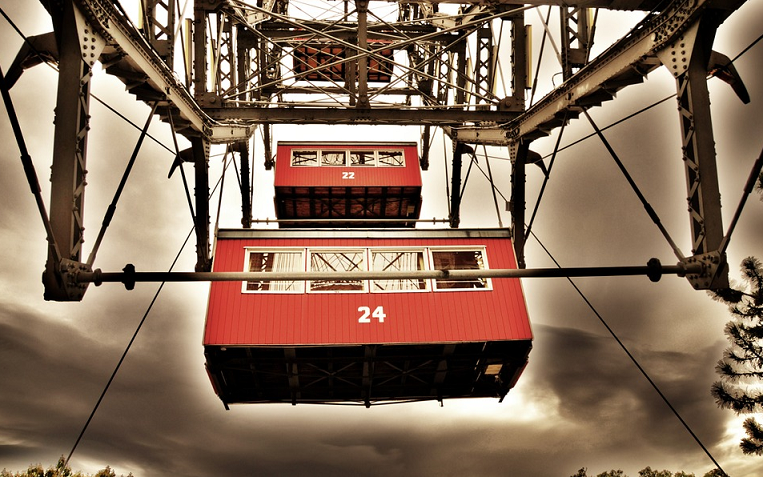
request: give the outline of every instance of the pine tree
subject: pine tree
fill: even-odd
[[[763,267],[758,259],[750,257],[742,261],[742,273],[746,288],[736,293],[727,293],[721,298],[730,304],[730,311],[733,318],[725,327],[725,331],[732,345],[724,351],[723,357],[715,367],[721,379],[713,384],[711,391],[719,407],[732,410],[738,414],[749,414],[763,411],[763,394],[760,390],[760,386],[763,382]],[[745,454],[763,455],[763,428],[751,417],[744,422],[744,428],[748,436],[741,441],[740,446]]]
[[[695,477],[695,474],[681,471],[674,473],[668,470],[656,471],[651,469],[651,467],[646,467],[638,472],[639,477]],[[598,474],[596,477],[629,477],[621,470],[613,470],[615,469]],[[704,477],[729,477],[718,468],[709,471],[702,476]],[[588,477],[587,468],[583,467],[570,477]]]
[[[71,469],[66,462],[62,455],[55,467],[51,467],[45,470],[41,464],[33,464],[24,472],[13,472],[3,469],[0,472],[0,477],[116,477],[116,473],[108,466],[94,474],[84,474],[79,471],[73,473]],[[133,477],[133,473],[129,473],[126,477]],[[124,477],[122,474],[118,477]]]

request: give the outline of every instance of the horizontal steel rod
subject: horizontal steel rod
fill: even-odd
[[[282,107],[267,107],[271,103],[261,102],[262,107],[205,108],[205,112],[213,119],[222,121],[226,120],[243,121],[247,123],[296,124],[355,124],[359,123],[404,125],[457,125],[487,121],[501,124],[510,122],[519,116],[519,112],[491,110],[463,110],[447,109],[429,110],[424,108],[410,109],[378,108],[360,111],[353,108],[339,108],[297,107],[286,105]]]
[[[312,223],[396,223],[400,222],[435,223],[441,222],[446,224],[450,220],[446,218],[419,219],[403,218],[342,218],[334,217],[336,218],[316,219],[273,219],[269,218],[263,219],[252,219],[252,223]]]
[[[350,280],[435,279],[519,278],[549,278],[627,276],[647,275],[653,281],[658,281],[663,274],[682,276],[689,274],[700,274],[705,271],[701,264],[679,264],[672,266],[662,266],[657,260],[646,266],[593,267],[521,269],[444,270],[417,271],[405,272],[363,271],[343,272],[135,272],[130,264],[121,272],[103,272],[99,269],[92,272],[81,271],[76,274],[75,280],[80,283],[93,283],[97,286],[105,282],[122,282],[130,289],[137,282],[188,282],[221,281],[282,281],[327,280],[345,281]]]

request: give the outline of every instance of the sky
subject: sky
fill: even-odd
[[[564,279],[524,279],[523,284],[535,339],[527,370],[505,400],[481,399],[365,407],[297,405],[237,405],[226,411],[212,389],[205,372],[202,342],[208,284],[166,284],[69,463],[74,469],[92,473],[105,466],[140,477],[232,475],[285,476],[513,476],[568,477],[584,466],[592,474],[619,468],[632,477],[643,467],[704,474],[714,466],[569,283]],[[142,283],[129,293],[119,284],[92,285],[81,303],[44,302],[40,277],[46,258],[45,233],[25,178],[7,115],[0,115],[0,197],[0,395],[0,469],[21,470],[36,462],[48,467],[70,451],[160,284]],[[726,306],[695,290],[682,278],[667,276],[655,284],[644,277],[575,279],[576,285],[640,363],[725,471],[733,477],[759,476],[763,460],[740,454],[741,417],[717,408],[710,394],[715,365],[727,343],[722,329],[729,318]],[[599,141],[590,138],[559,153],[532,231],[562,266],[644,265],[653,256],[670,265],[676,258]],[[154,141],[145,142],[94,266],[116,272],[130,262],[143,271],[168,270],[192,226],[179,174],[166,178],[174,156]],[[689,254],[689,225],[676,105],[672,99],[604,133],[682,250]],[[709,81],[725,225],[730,222],[751,167],[763,147],[760,113],[763,102],[763,45],[757,44],[735,63],[753,101],[744,106],[727,85],[715,79]],[[85,250],[89,252],[139,132],[98,102],[91,103]],[[11,93],[47,201],[57,73],[44,65],[26,71]],[[643,84],[630,87],[590,115],[603,127],[675,92],[673,78],[660,68]],[[762,257],[763,203],[757,193],[748,202],[727,251],[733,279],[739,280],[738,266],[747,255]],[[733,58],[761,34],[763,4],[751,0],[720,27],[714,48]],[[498,226],[488,182],[474,170],[464,196],[461,228]],[[425,173],[423,218],[448,216],[443,166],[452,149],[438,137],[430,169]],[[92,93],[137,124],[143,124],[150,110],[127,93],[120,82],[96,68]],[[0,0],[0,6],[27,36],[50,31],[50,20],[40,3]],[[261,141],[255,141],[255,218],[272,218],[272,171],[264,170]],[[318,139],[347,133],[330,127],[296,126],[275,129],[276,140]],[[220,227],[239,227],[240,204],[235,193],[235,178],[229,175],[220,215]],[[23,41],[5,20],[0,20],[0,67],[6,71]],[[368,127],[353,129],[355,137],[416,140],[418,129]],[[496,150],[491,164],[497,188],[508,198],[510,170],[506,152]],[[527,244],[528,268],[555,266],[537,240]],[[633,22],[633,15],[606,17],[599,42],[619,36],[617,22]],[[590,134],[588,122],[579,120],[565,128],[562,146]],[[528,169],[528,206],[534,205],[542,179],[539,169]],[[175,270],[193,270],[195,254],[192,242],[181,251]],[[173,147],[168,125],[155,120],[149,130],[162,144]],[[543,155],[552,153],[559,131],[531,145]],[[214,150],[211,162],[212,182],[220,174],[222,157]]]

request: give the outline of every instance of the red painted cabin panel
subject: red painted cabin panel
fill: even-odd
[[[209,374],[223,403],[252,402],[318,402],[355,401],[369,406],[373,402],[491,396],[502,398],[517,380],[526,363],[531,346],[532,334],[519,279],[497,279],[435,282],[430,280],[343,282],[338,281],[292,282],[212,282],[204,338]],[[313,271],[310,264],[330,270],[377,269],[397,270],[451,268],[513,269],[517,266],[508,232],[503,229],[473,230],[347,229],[343,230],[225,230],[218,233],[213,270],[217,272],[249,271],[250,264],[272,267],[267,270],[276,272],[289,265],[289,271]],[[332,287],[363,287],[358,291],[325,291]]]
[[[281,227],[336,227],[340,225],[357,226],[359,222],[365,227],[375,226],[388,227],[413,226],[420,213],[422,183],[416,143],[288,142],[278,142],[275,166],[275,208]]]
[[[294,61],[294,70],[298,75],[297,80],[337,82],[342,82],[346,80],[346,69],[347,61],[340,61],[356,53],[352,51],[348,52],[344,45],[319,42],[306,42],[305,38],[296,39],[303,45],[294,49],[293,55]],[[369,40],[369,46],[375,50],[375,57],[368,57],[368,66],[367,77],[368,81],[389,83],[391,79],[393,70],[393,48],[381,48],[385,43],[389,45],[390,41],[380,40]],[[323,67],[328,64],[332,66]]]

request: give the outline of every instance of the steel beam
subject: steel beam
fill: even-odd
[[[202,110],[187,89],[157,53],[149,47],[138,31],[115,4],[109,0],[73,0],[76,6],[90,23],[93,30],[105,39],[107,47],[100,59],[106,67],[113,64],[121,66],[117,70],[141,75],[147,86],[164,100],[178,109],[180,118],[190,124],[194,134],[202,135],[214,143],[226,143],[248,138],[251,134],[250,126],[231,123],[222,123],[211,120]],[[194,44],[197,63],[205,57],[203,42],[199,51],[199,44]],[[194,23],[194,34],[201,35],[204,29]]]
[[[686,166],[688,201],[692,230],[692,250],[696,255],[717,250],[723,237],[720,200],[709,94],[707,86],[707,67],[714,30],[708,31],[704,23],[700,23],[685,36],[686,50],[691,51],[686,70],[677,76],[677,98],[679,109],[684,164]]]
[[[662,52],[660,57],[676,78],[677,94],[683,154],[687,183],[687,199],[689,211],[692,242],[692,251],[695,256],[703,256],[720,250],[724,233],[722,221],[720,195],[708,88],[707,83],[708,65],[714,37],[718,26],[717,19],[712,15],[707,15],[696,23],[670,47]],[[709,288],[728,288],[728,271],[719,274]],[[726,257],[720,257],[724,263]]]
[[[291,401],[292,405],[296,405],[297,401],[301,399],[301,390],[299,378],[300,374],[296,356],[296,348],[284,348],[284,357],[286,360],[286,374],[289,385]]]
[[[521,112],[525,110],[525,90],[527,89],[529,80],[528,75],[528,63],[530,59],[527,54],[527,47],[528,43],[527,30],[524,21],[524,11],[521,11],[509,17],[511,24],[511,30],[512,88],[512,95],[502,102],[501,108],[513,111]]]
[[[370,407],[370,403],[373,393],[373,385],[376,363],[375,359],[376,357],[376,345],[365,345],[364,350],[364,355],[362,377],[362,384],[361,397],[363,400],[366,407]]]
[[[736,9],[744,4],[745,0],[679,0],[671,3],[659,14],[648,17],[633,29],[630,33],[614,44],[605,52],[589,62],[565,82],[532,106],[514,120],[500,126],[461,129],[457,132],[459,140],[471,143],[494,145],[507,145],[521,138],[533,139],[547,135],[551,130],[561,125],[559,119],[566,111],[570,117],[579,114],[582,105],[591,106],[613,98],[615,93],[628,85],[640,83],[647,74],[661,66],[662,52],[670,48],[692,24],[696,23],[704,12],[713,16],[715,23],[719,24]]]
[[[425,125],[422,132],[421,148],[421,152],[419,161],[421,169],[425,171],[429,169],[429,158],[431,138],[431,126]]]
[[[438,362],[434,377],[432,384],[432,388],[429,393],[436,396],[438,401],[442,402],[443,396],[442,389],[449,370],[448,367],[448,361],[455,351],[457,345],[453,344],[443,345],[442,355]]]
[[[242,218],[241,223],[243,228],[250,228],[252,221],[252,209],[250,185],[250,163],[248,141],[242,141],[234,144],[232,147],[239,155],[241,167],[240,170],[240,190],[242,201]]]
[[[591,25],[589,19],[589,14],[590,10],[588,8],[560,6],[560,12],[562,72],[564,81],[568,79],[573,75],[573,68],[576,69],[582,68],[587,62],[592,44]]]
[[[215,66],[214,70],[215,74],[215,91],[217,96],[221,98],[236,91],[238,83],[238,70],[237,63],[238,57],[236,53],[236,44],[237,37],[236,32],[237,28],[233,19],[228,16],[223,14],[218,14],[218,29],[219,33],[214,61]]]
[[[379,124],[404,125],[428,125],[440,126],[445,125],[456,126],[464,123],[485,122],[507,123],[517,118],[520,113],[508,111],[493,111],[479,110],[471,111],[444,108],[440,109],[414,108],[407,109],[375,108],[368,110],[359,110],[355,108],[326,108],[304,107],[279,108],[271,107],[241,107],[239,108],[206,108],[205,111],[214,119],[225,119],[257,124],[269,123],[274,124]],[[503,137],[507,137],[504,129]]]
[[[368,94],[368,56],[360,53],[368,50],[368,34],[367,30],[368,26],[368,0],[356,0],[357,16],[357,38],[358,44],[357,75],[357,102],[356,107],[359,109],[370,109],[370,104]]]
[[[526,199],[525,195],[526,183],[526,164],[529,151],[529,141],[519,141],[509,146],[512,165],[512,175],[511,179],[512,187],[511,197],[509,207],[512,219],[513,244],[517,261],[517,266],[521,269],[526,267],[524,252],[526,239],[525,234],[525,225]]]
[[[487,104],[486,97],[493,97],[495,73],[495,64],[493,38],[493,31],[490,23],[486,23],[477,31],[474,76],[474,89],[477,94],[475,97],[475,104]]]
[[[195,206],[196,204],[195,224],[197,259],[195,270],[199,272],[205,272],[211,270],[210,243],[210,224],[209,201],[209,142],[201,138],[195,137],[191,139],[191,150],[193,155],[195,174]]]
[[[192,34],[194,51],[193,56],[193,92],[195,100],[202,106],[206,105],[204,99],[209,90],[207,83],[208,66],[207,41],[207,9],[203,0],[194,0],[193,30]]]
[[[266,170],[271,170],[275,163],[275,159],[272,150],[272,146],[271,131],[272,127],[270,123],[266,123],[262,125],[262,136],[264,147],[264,157],[265,155],[264,165]]]
[[[175,27],[176,19],[176,8],[177,0],[142,0],[139,4],[145,8],[143,21],[145,22],[142,29],[145,36],[165,63],[172,69],[174,64]]]
[[[66,275],[71,268],[81,265],[84,224],[84,196],[86,181],[87,140],[89,128],[89,114],[91,67],[103,47],[103,41],[93,33],[87,34],[83,18],[70,2],[62,2],[60,22],[55,22],[59,54],[59,70],[51,178],[50,222],[52,233],[61,255],[60,260],[50,244],[48,258],[43,276],[45,300],[67,301],[80,300],[85,290],[71,287]]]
[[[450,192],[450,213],[449,220],[451,228],[459,228],[460,220],[461,186],[462,158],[463,154],[467,151],[468,146],[461,142],[455,142],[452,160],[451,189]]]
[[[662,0],[495,0],[490,3],[502,6],[520,6],[524,5],[543,6],[556,6],[563,4],[571,7],[604,8],[616,10],[635,10],[652,11],[662,4]],[[481,5],[485,3],[484,0],[439,0],[438,3],[472,4]]]

